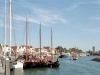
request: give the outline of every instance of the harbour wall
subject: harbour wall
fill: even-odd
[[[92,59],[92,61],[96,61],[100,62],[100,56],[97,57]]]

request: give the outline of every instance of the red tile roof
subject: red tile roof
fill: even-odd
[[[11,46],[11,49],[16,50],[17,48],[17,46]]]
[[[49,50],[50,48],[50,46],[45,46],[42,48]]]

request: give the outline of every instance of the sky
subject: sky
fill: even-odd
[[[92,47],[95,46],[95,50],[100,50],[100,0],[12,0],[12,23],[13,21],[12,28],[12,40],[11,45],[18,45],[16,46],[25,45],[26,43],[26,29],[25,31],[26,23],[26,16],[28,13],[28,45],[31,45],[35,47],[35,48],[39,47],[39,34],[40,22],[42,26],[41,27],[42,33],[41,31],[42,43],[42,47],[45,46],[50,46],[51,39],[51,26],[52,28],[52,36],[53,40],[52,45],[54,47],[61,46],[67,48],[67,49],[75,47],[79,47],[77,48],[80,49],[84,51],[92,50]],[[0,43],[4,44],[4,12],[5,0],[0,0]],[[10,45],[9,44],[9,0],[6,0],[6,17],[7,21],[6,36],[6,44]]]

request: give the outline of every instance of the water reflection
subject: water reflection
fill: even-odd
[[[23,75],[50,75],[48,74],[52,75],[52,72],[53,74],[56,70],[56,72],[60,69],[58,68],[32,68],[30,69],[24,69],[23,71]]]

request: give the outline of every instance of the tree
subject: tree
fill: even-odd
[[[67,53],[68,52],[66,48],[63,48],[65,53]]]
[[[59,51],[60,55],[63,51],[63,50],[62,46],[57,46],[59,47],[56,47],[58,53]]]

